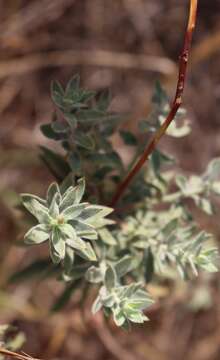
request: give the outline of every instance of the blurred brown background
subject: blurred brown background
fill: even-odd
[[[102,324],[93,319],[87,328],[73,304],[60,314],[49,318],[46,309],[51,300],[58,292],[60,284],[29,284],[12,287],[8,293],[4,285],[8,274],[16,266],[21,267],[35,256],[25,250],[10,246],[19,232],[18,224],[19,216],[11,207],[17,202],[16,191],[44,193],[51,177],[37,158],[37,145],[44,144],[46,140],[40,135],[39,124],[50,120],[52,105],[49,91],[51,79],[57,79],[65,83],[75,72],[80,73],[83,85],[95,89],[110,86],[114,97],[112,107],[118,111],[129,112],[127,126],[135,128],[137,121],[148,114],[155,80],[159,79],[172,96],[175,89],[179,53],[182,45],[188,10],[188,0],[0,0],[0,202],[0,240],[1,248],[0,281],[3,288],[0,292],[1,322],[10,321],[18,325],[27,335],[26,351],[42,358],[78,359],[179,360],[216,360],[220,358],[220,310],[218,288],[219,278],[199,280],[196,285],[197,292],[192,294],[194,285],[186,289],[185,285],[175,288],[172,296],[150,315],[152,321],[141,328],[135,328],[130,335],[114,329],[114,335]],[[168,149],[178,155],[180,165],[187,171],[203,171],[208,161],[220,153],[219,121],[220,103],[220,0],[200,0],[198,19],[184,99],[192,123],[193,133],[187,138],[162,141]],[[217,219],[203,219],[205,224],[219,233]],[[157,289],[161,296],[165,289]],[[192,297],[197,296],[195,305]]]

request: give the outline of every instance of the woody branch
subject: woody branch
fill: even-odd
[[[155,149],[159,141],[164,134],[171,123],[174,119],[176,115],[178,110],[182,103],[182,96],[184,91],[186,75],[187,68],[189,57],[190,47],[191,49],[192,38],[195,26],[197,14],[197,10],[198,0],[190,0],[190,8],[189,13],[188,24],[187,29],[185,35],[183,48],[179,60],[179,72],[176,90],[175,96],[173,101],[171,105],[170,111],[167,117],[164,122],[159,129],[158,129],[140,157],[134,166],[121,183],[118,187],[115,194],[112,199],[111,206],[114,207],[122,196],[132,180],[135,176],[141,169],[152,153]]]

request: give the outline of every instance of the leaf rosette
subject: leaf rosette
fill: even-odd
[[[81,257],[90,261],[97,261],[95,252],[91,243],[98,238],[98,228],[103,227],[112,221],[104,218],[112,212],[112,208],[96,205],[92,205],[87,202],[81,202],[85,191],[85,183],[84,179],[80,179],[75,187],[71,186],[63,193],[61,191],[57,183],[52,183],[47,192],[46,200],[40,198],[29,194],[22,194],[22,202],[26,209],[37,219],[38,223],[27,232],[25,236],[25,242],[28,244],[40,244],[46,241],[49,241],[50,252],[53,263],[57,263],[64,261],[65,268],[67,267],[71,269],[74,259],[75,252]]]

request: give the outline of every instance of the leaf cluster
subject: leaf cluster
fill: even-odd
[[[135,164],[151,136],[157,130],[169,111],[168,97],[158,83],[152,99],[152,110],[148,118],[139,122],[139,134],[120,128],[122,117],[109,110],[111,98],[107,90],[97,92],[81,89],[79,76],[74,76],[64,89],[59,82],[52,82],[51,94],[56,110],[51,122],[41,127],[43,134],[61,145],[62,151],[57,153],[48,148],[41,148],[41,156],[51,172],[59,183],[52,183],[47,191],[46,200],[34,195],[22,194],[23,205],[33,216],[37,222],[25,235],[25,242],[31,246],[48,242],[52,265],[51,269],[49,259],[39,259],[11,277],[11,281],[21,281],[32,276],[55,277],[66,283],[66,287],[53,306],[54,311],[60,310],[71,297],[76,288],[82,288],[82,303],[91,284],[98,289],[97,296],[92,307],[93,314],[102,309],[107,317],[112,315],[117,326],[128,327],[131,322],[143,323],[147,318],[143,311],[153,304],[152,298],[146,287],[149,282],[155,282],[159,279],[170,278],[174,280],[180,276],[186,280],[198,275],[200,271],[214,272],[218,270],[218,253],[213,236],[203,231],[194,219],[192,208],[188,199],[210,216],[214,212],[213,195],[220,195],[220,159],[212,160],[202,175],[193,174],[189,176],[176,173],[174,157],[164,153],[159,148],[153,152],[147,167],[143,167],[125,194],[115,211],[104,205],[111,197],[125,172],[120,152],[112,143],[112,135],[120,135],[126,149],[132,149],[133,156],[127,170]],[[177,138],[188,135],[190,129],[189,124],[185,117],[185,111],[181,108],[166,135]]]

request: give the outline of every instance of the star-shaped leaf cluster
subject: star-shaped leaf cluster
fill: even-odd
[[[33,195],[27,194],[22,194],[22,202],[25,207],[37,220],[39,224],[31,228],[25,235],[25,242],[28,244],[40,244],[46,241],[49,241],[50,252],[53,263],[58,263],[64,260],[64,266],[67,271],[71,269],[74,259],[75,252],[84,259],[91,261],[96,261],[96,255],[90,241],[97,240],[98,236],[97,229],[112,222],[104,218],[113,211],[112,209],[104,206],[92,205],[86,202],[81,202],[85,189],[85,183],[84,179],[80,179],[75,187],[71,186],[63,193],[61,191],[57,183],[52,183],[47,192],[46,200],[40,198]]]
[[[125,326],[129,324],[129,322],[138,323],[142,323],[149,319],[144,315],[143,310],[149,308],[153,303],[153,301],[149,294],[145,291],[140,283],[134,283],[127,285],[122,285],[118,282],[117,273],[113,267],[109,266],[105,272],[104,285],[100,289],[99,293],[94,303],[92,308],[92,312],[95,313],[103,307],[107,313],[113,314],[113,318],[115,322],[118,326]]]

